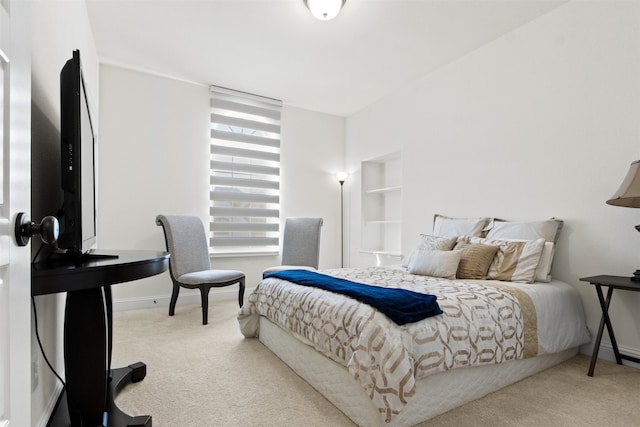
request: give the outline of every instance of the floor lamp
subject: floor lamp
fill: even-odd
[[[341,194],[341,201],[340,205],[341,213],[341,268],[344,268],[344,206],[343,208],[344,202],[344,195],[343,193],[344,183],[348,177],[348,173],[344,172],[339,172],[336,174],[336,178],[340,184]]]

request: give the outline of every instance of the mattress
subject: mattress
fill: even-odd
[[[319,353],[264,317],[260,317],[260,341],[293,370],[356,424],[365,427],[405,427],[412,426],[493,392],[543,370],[565,361],[578,353],[577,347],[559,352],[521,360],[516,360],[501,364],[458,369],[433,375],[417,381],[415,394],[399,414],[388,423],[384,422],[377,409],[358,382],[353,378],[343,366]]]
[[[576,353],[579,346],[589,341],[580,298],[574,288],[562,282],[522,284],[487,281],[451,281],[407,274],[404,269],[380,268],[330,270],[326,273],[380,286],[401,287],[437,295],[445,314],[401,327],[395,326],[385,317],[368,306],[335,294],[307,288],[276,279],[266,279],[253,291],[238,317],[243,335],[257,337],[359,425],[411,425],[481,396],[562,361]],[[444,382],[452,394],[442,398],[439,381]],[[336,376],[326,374],[335,371]]]

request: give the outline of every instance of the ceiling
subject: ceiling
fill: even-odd
[[[353,114],[394,91],[561,5],[565,0],[348,0],[339,16],[330,22],[313,19],[302,0],[86,0],[98,54],[102,62],[128,66],[207,85],[212,84],[282,100],[287,105],[342,116]]]

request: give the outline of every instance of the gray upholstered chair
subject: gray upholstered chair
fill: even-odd
[[[200,290],[203,316],[203,324],[208,324],[208,296],[210,288],[239,284],[239,294],[238,301],[242,308],[245,285],[245,275],[242,271],[212,269],[209,256],[209,247],[204,226],[200,218],[193,216],[159,215],[156,218],[156,224],[163,227],[166,246],[170,256],[169,270],[173,283],[173,289],[169,309],[169,315],[173,317],[180,287]]]
[[[322,218],[287,218],[285,221],[282,249],[282,256],[281,265],[265,269],[263,275],[268,273],[286,269],[297,268],[309,269],[314,270],[318,268],[319,262],[320,243],[321,229],[323,222]]]

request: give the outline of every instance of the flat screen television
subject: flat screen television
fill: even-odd
[[[61,129],[61,186],[64,194],[63,205],[58,217],[60,224],[60,234],[58,240],[58,248],[70,255],[82,257],[96,244],[95,164],[95,140],[92,119],[83,74],[79,50],[75,50],[62,69],[60,75]]]

